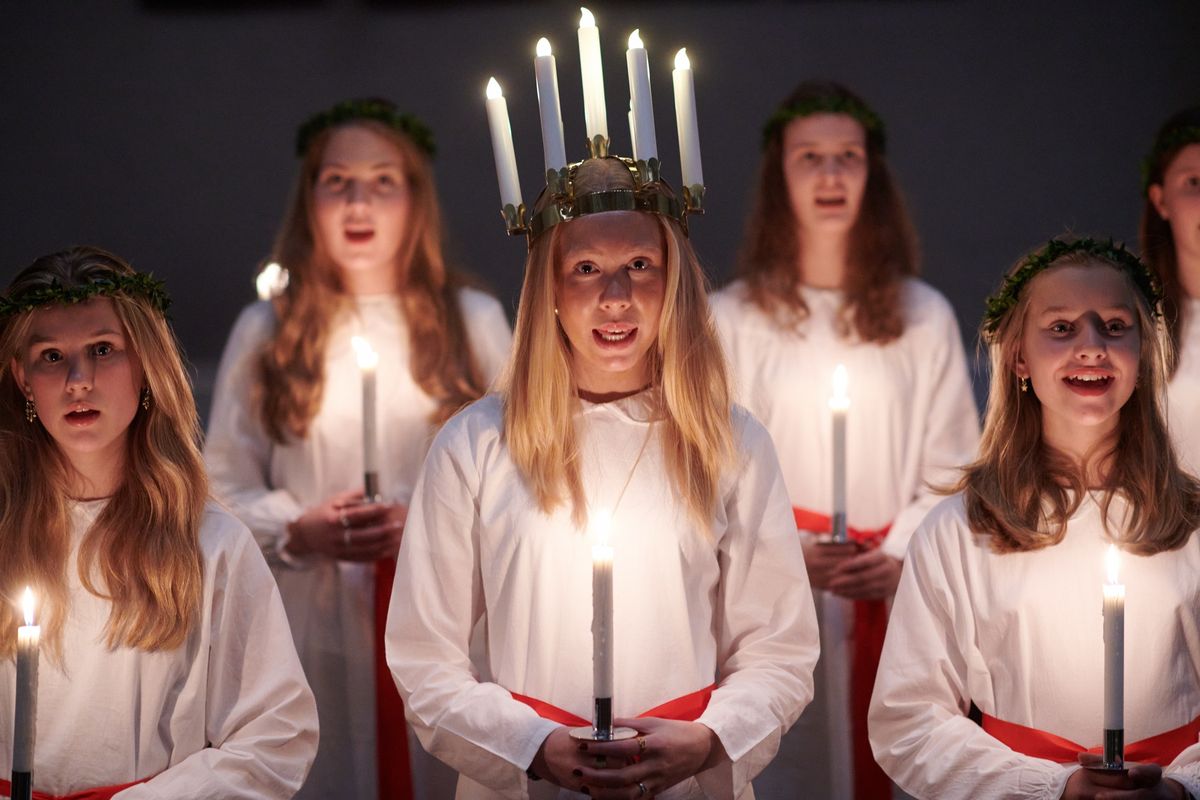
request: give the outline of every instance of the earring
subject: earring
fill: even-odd
[[[559,310],[556,306],[554,309],[554,313],[556,317],[557,316],[559,315]]]
[[[36,407],[31,399],[27,399],[25,405],[25,415],[27,422],[32,423],[37,419]]]
[[[151,392],[149,387],[144,387],[141,393],[140,404],[143,409],[148,411],[151,406]]]
[[[1019,383],[1021,392],[1028,392],[1030,385],[1028,376],[1020,378]]]

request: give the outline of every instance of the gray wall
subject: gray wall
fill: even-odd
[[[526,199],[537,192],[541,153],[532,67],[533,42],[544,34],[555,44],[568,141],[583,143],[575,29],[579,8],[565,3],[392,4],[379,2],[237,3],[29,3],[6,8],[0,21],[0,204],[7,212],[0,249],[4,281],[40,254],[77,242],[103,245],[166,278],[175,297],[174,321],[198,373],[202,412],[212,368],[238,309],[253,298],[253,270],[270,245],[294,170],[293,130],[310,113],[346,96],[387,95],[429,122],[439,137],[438,174],[454,255],[515,308],[525,248],[503,234],[483,104],[484,81],[493,73],[506,87]],[[729,277],[756,168],[760,124],[799,78],[830,77],[845,81],[874,104],[890,126],[889,151],[922,236],[925,276],[954,302],[968,337],[995,277],[1022,251],[1064,228],[1134,238],[1140,205],[1138,163],[1161,119],[1180,106],[1200,101],[1200,2],[767,2],[615,3],[590,4],[601,27],[611,124],[617,150],[628,151],[624,39],[638,26],[650,52],[659,141],[669,181],[679,182],[669,68],[676,48],[687,45],[695,67],[709,212],[693,224],[693,241],[717,281]]]

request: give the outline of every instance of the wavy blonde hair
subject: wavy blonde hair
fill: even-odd
[[[416,384],[437,403],[432,421],[440,424],[462,406],[482,396],[487,387],[470,349],[458,293],[467,280],[447,264],[443,255],[441,217],[430,159],[406,134],[375,120],[357,119],[329,129],[314,137],[305,153],[274,248],[273,258],[289,270],[288,289],[274,301],[279,326],[260,360],[260,416],[270,438],[282,444],[290,437],[303,438],[321,405],[325,379],[325,350],[336,318],[350,309],[352,300],[343,287],[340,272],[313,233],[315,229],[313,192],[327,143],[335,132],[351,126],[368,129],[392,143],[401,153],[407,187],[412,197],[410,214],[397,256],[397,299],[408,328],[410,345],[408,366]]]
[[[706,279],[692,247],[676,221],[655,214],[664,238],[666,281],[655,343],[651,350],[651,385],[658,389],[663,449],[671,478],[695,521],[706,531],[718,500],[718,481],[733,455],[730,393],[723,358],[708,308]],[[528,258],[514,335],[514,352],[503,383],[504,436],[515,463],[528,481],[542,511],[548,513],[561,504],[569,503],[576,525],[584,525],[587,508],[580,475],[580,452],[574,426],[578,387],[572,373],[570,344],[554,313],[556,276],[559,265],[559,224],[533,242]],[[574,185],[577,192],[633,188],[629,171],[613,159],[600,159],[581,165]],[[546,204],[543,196],[535,213]]]
[[[1033,277],[1023,289],[1016,304],[1000,320],[993,334],[987,334],[991,381],[979,456],[951,491],[963,490],[971,530],[991,535],[991,548],[997,552],[1027,551],[1055,545],[1065,536],[1068,522],[1091,487],[1087,483],[1088,464],[1094,461],[1108,466],[1101,505],[1106,521],[1113,497],[1120,492],[1128,502],[1128,528],[1119,539],[1129,552],[1146,555],[1181,547],[1200,524],[1200,484],[1178,466],[1161,410],[1171,346],[1163,324],[1121,265],[1089,253],[1071,252],[1052,263],[1047,269],[1065,266],[1116,269],[1126,280],[1136,313],[1141,345],[1136,389],[1120,411],[1116,435],[1087,456],[1083,465],[1045,444],[1042,437],[1042,406],[1033,392],[1020,392],[1015,370],[1031,294],[1029,288],[1040,276]],[[1028,256],[1017,261],[1009,274],[1020,268]]]
[[[128,429],[123,480],[82,540],[76,566],[85,590],[112,603],[104,634],[107,647],[127,646],[152,651],[180,647],[200,616],[203,586],[203,562],[198,533],[209,489],[199,448],[200,428],[192,393],[177,342],[162,313],[143,298],[120,292],[110,298],[153,398],[149,410],[139,408]],[[63,627],[69,608],[67,569],[71,549],[70,464],[40,422],[29,423],[24,416],[25,396],[10,367],[27,353],[34,309],[8,318],[0,331],[0,590],[5,600],[0,606],[0,658],[13,655],[19,616],[13,602],[27,583],[39,593],[39,620],[52,657],[61,660]],[[55,283],[70,289],[110,275],[134,274],[121,258],[93,247],[79,247],[42,257],[18,275],[8,289],[9,296]]]

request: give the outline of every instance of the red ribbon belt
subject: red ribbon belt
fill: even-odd
[[[637,715],[638,718],[656,718],[692,722],[699,718],[706,708],[716,686],[713,684],[695,692],[676,698]],[[531,707],[542,718],[570,727],[583,727],[592,725],[592,722],[563,709],[535,698],[518,694],[513,692],[511,697]]]
[[[983,730],[1013,750],[1028,756],[1046,759],[1060,763],[1074,763],[1080,752],[1103,754],[1103,746],[1088,748],[1048,732],[997,719],[985,713],[981,716]],[[1175,760],[1179,753],[1200,740],[1200,716],[1192,721],[1174,729],[1126,745],[1124,753],[1126,761],[1145,763],[1152,762],[1165,767]]]
[[[855,600],[851,671],[851,710],[852,753],[854,768],[854,800],[872,800],[891,797],[891,781],[875,761],[868,737],[867,716],[885,635],[888,615],[886,603],[881,600]],[[805,509],[793,507],[796,528],[816,533],[827,533],[832,531],[831,517]],[[874,549],[880,546],[890,529],[890,524],[876,530],[866,530],[848,527],[847,532],[850,539],[865,549]]]
[[[31,792],[33,800],[109,800],[119,792],[150,780],[150,777],[140,780],[120,785],[88,789],[65,795],[53,795],[36,791]],[[0,778],[0,793],[7,797],[11,797],[12,790],[10,781]]]
[[[394,557],[375,561],[374,612],[377,751],[378,793],[380,800],[412,800],[413,794],[404,707],[386,661],[384,635],[396,565]]]

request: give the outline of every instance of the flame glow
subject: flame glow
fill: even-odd
[[[640,37],[639,29],[635,29],[631,34],[628,40],[628,49],[640,49],[645,47]]]
[[[686,52],[686,48],[681,48],[676,54],[674,63],[675,69],[682,69],[686,70],[691,68],[690,60]]]
[[[600,509],[591,515],[589,522],[590,532],[594,548],[610,548],[611,516],[611,512],[606,509]]]
[[[502,97],[503,94],[500,86],[494,77],[490,77],[486,89],[486,95],[487,99],[494,99]]]
[[[34,623],[34,609],[35,605],[34,598],[31,588],[27,586],[24,591],[22,598],[22,607],[26,626],[32,626]]]
[[[552,52],[551,45],[546,37],[541,37],[536,44],[536,55],[539,57],[551,56]]]
[[[592,13],[585,7],[581,7],[580,28],[589,27],[595,27],[595,19]]]
[[[1119,582],[1119,552],[1114,543],[1110,544],[1106,556],[1106,567],[1108,583],[1116,586]]]
[[[363,370],[371,370],[377,367],[379,360],[378,354],[374,350],[368,340],[363,337],[357,336],[352,336],[352,345],[355,351],[359,368]]]
[[[832,380],[832,395],[829,402],[831,408],[838,409],[845,409],[849,407],[848,384],[849,383],[848,372],[844,364],[838,364],[834,370]]]

